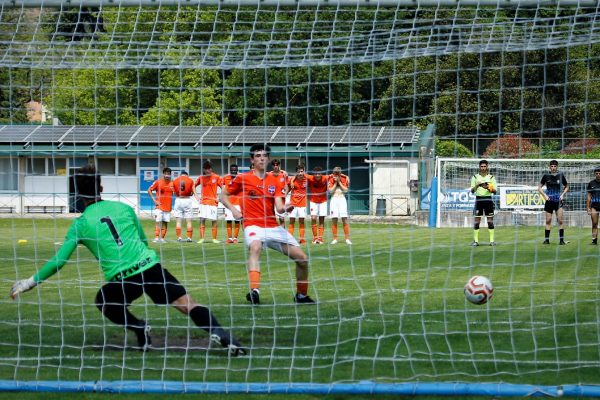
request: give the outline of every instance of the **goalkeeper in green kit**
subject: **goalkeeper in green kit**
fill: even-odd
[[[95,304],[106,318],[116,324],[122,325],[134,332],[141,350],[148,350],[151,345],[150,330],[146,322],[135,317],[128,309],[129,305],[145,293],[157,304],[170,304],[183,313],[188,315],[196,325],[208,332],[212,341],[227,349],[230,355],[236,356],[247,352],[232,335],[224,330],[208,308],[200,305],[193,300],[181,283],[160,264],[160,260],[154,250],[148,248],[147,240],[140,223],[132,208],[120,202],[101,200],[100,195],[102,190],[100,177],[92,164],[79,169],[75,175],[75,184],[77,195],[83,199],[86,207],[82,215],[73,222],[63,244],[54,257],[47,262],[38,272],[28,279],[17,281],[12,287],[10,294],[14,300],[19,294],[30,290],[56,273],[63,267],[79,243],[87,247],[98,260],[107,282],[97,293]]]

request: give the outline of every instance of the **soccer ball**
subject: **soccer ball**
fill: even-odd
[[[487,278],[483,276],[472,276],[466,284],[464,288],[464,293],[467,300],[472,303],[480,305],[485,303],[492,298],[492,294],[494,289],[491,281]]]

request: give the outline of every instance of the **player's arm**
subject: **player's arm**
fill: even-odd
[[[338,182],[338,184],[343,193],[347,193],[348,191],[350,182],[348,177],[347,176],[342,174],[341,177],[345,177],[346,179],[346,184],[344,184],[342,179],[341,178]]]
[[[153,193],[155,189],[156,183],[153,183],[148,189],[148,194],[150,197],[153,203],[157,206],[159,205],[158,202]]]
[[[201,203],[202,198],[201,195],[202,186],[198,180],[194,182],[194,183],[192,186],[192,191],[194,196],[199,203]],[[198,186],[200,186],[200,193],[199,195]]]
[[[563,174],[562,177],[562,183],[564,188],[563,191],[560,196],[560,200],[563,200],[564,197],[569,190],[569,185],[567,180],[565,176]]]
[[[282,214],[286,213],[287,212],[291,212],[294,208],[294,206],[290,204],[286,204],[285,202],[285,198],[279,196],[274,198],[275,204],[275,209],[277,213]]]
[[[229,190],[231,188],[231,184],[223,187],[220,194],[219,195],[219,200],[223,205],[225,207],[230,210],[232,214],[235,219],[240,219],[243,217],[242,214],[231,202]]]
[[[473,175],[471,179],[471,183],[470,185],[472,194],[473,193],[475,193],[475,192],[478,188],[480,186],[480,182],[477,179],[475,175]]]
[[[20,280],[14,283],[10,291],[10,295],[14,300],[19,294],[30,290],[56,273],[64,266],[77,247],[78,241],[76,234],[77,232],[76,223],[71,225],[71,226],[63,244],[54,256],[34,275],[27,279]]]

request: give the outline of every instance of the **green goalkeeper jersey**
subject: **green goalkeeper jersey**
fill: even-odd
[[[84,244],[98,260],[107,281],[122,279],[139,273],[151,267],[160,261],[156,252],[148,247],[148,242],[138,219],[131,207],[119,202],[101,200],[86,207],[84,213],[72,223],[64,242],[54,257],[47,262],[33,277],[37,283],[45,280],[57,272],[64,266],[79,243]]]

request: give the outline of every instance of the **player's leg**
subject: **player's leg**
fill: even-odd
[[[200,218],[200,239],[198,242],[199,244],[204,243],[205,229],[205,223],[206,219],[202,216]],[[202,204],[201,207],[201,211],[202,213],[203,206]]]
[[[325,215],[324,215],[319,216],[318,236],[319,244],[323,244],[323,239],[325,227]],[[326,209],[325,212],[326,214]]]
[[[598,234],[598,230],[599,214],[597,209],[593,208],[592,207],[590,217],[591,215],[592,229],[592,244],[597,245]]]
[[[306,243],[305,238],[304,240],[305,232],[305,218],[301,217],[297,220],[299,220],[299,228],[300,244],[302,244]]]
[[[292,235],[294,234],[296,217],[290,216],[289,221],[288,228],[288,232]],[[292,212],[293,213],[295,212],[295,208]]]
[[[216,207],[215,205],[214,219],[211,219],[211,226],[212,242],[215,243],[219,243],[221,242],[217,239],[218,227],[218,221],[216,217]]]
[[[259,296],[261,280],[260,258],[263,247],[263,242],[265,239],[265,228],[254,226],[244,227],[244,242],[248,248],[247,261],[247,270],[250,289],[249,293],[246,296],[246,300],[253,304],[260,304],[260,296]],[[285,232],[284,228],[279,227],[279,228]]]
[[[552,212],[545,211],[545,231],[544,233],[545,235],[543,244],[547,244],[551,243],[549,242],[552,224]]]
[[[155,227],[154,232],[155,236],[153,242],[157,243],[158,242],[160,241],[160,234],[162,227],[162,211],[158,209],[153,210],[153,214],[155,221]]]
[[[234,226],[233,241],[234,243],[238,243],[238,238],[240,230],[241,225],[240,221],[236,221],[238,220],[234,221]]]
[[[346,244],[352,244],[349,237],[349,231],[350,233],[349,226],[348,217],[342,217],[341,219],[344,232],[345,240]]]
[[[487,217],[487,221],[489,233],[490,242],[490,246],[494,246],[496,245],[495,240],[495,231],[494,226],[493,215]]]
[[[143,283],[141,286],[146,294],[157,304],[171,304],[177,309],[191,318],[195,325],[208,332],[211,336],[211,340],[218,343],[229,350],[229,354],[235,356],[239,354],[245,354],[245,350],[233,336],[225,331],[217,320],[207,307],[202,306],[195,302],[180,282],[166,269],[165,269],[158,264],[140,274]]]
[[[151,340],[149,334],[149,328],[144,320],[139,319],[132,314],[129,310],[129,305],[143,294],[142,285],[136,282],[125,281],[110,282],[106,283],[98,292],[95,299],[96,306],[105,317],[115,324],[121,325],[135,333],[138,343],[138,347],[142,350],[146,350],[151,344]]]
[[[476,214],[474,218],[473,235],[473,241],[472,246],[479,246],[479,235],[481,219],[481,216],[480,216]],[[478,213],[477,209],[475,212]]]
[[[564,218],[564,214],[563,209],[561,205],[559,205],[557,210],[556,211],[556,217],[557,223],[559,227],[559,244],[562,245],[566,244],[565,240],[564,239],[564,228],[563,224]]]
[[[192,219],[191,216],[186,218],[186,230],[187,236],[186,240],[187,242],[191,242],[192,241],[193,231]]]
[[[281,246],[281,252],[286,255],[296,263],[296,293],[294,299],[295,303],[306,304],[314,304],[315,302],[308,295],[308,258],[304,252],[299,246],[283,243]]]
[[[183,242],[182,233],[182,218],[180,217],[176,217],[176,232],[177,240],[181,242],[182,240]]]
[[[319,239],[318,228],[319,228],[318,223],[318,217],[315,212],[311,204],[311,230],[313,235],[313,239],[312,243],[314,244],[318,244]]]

